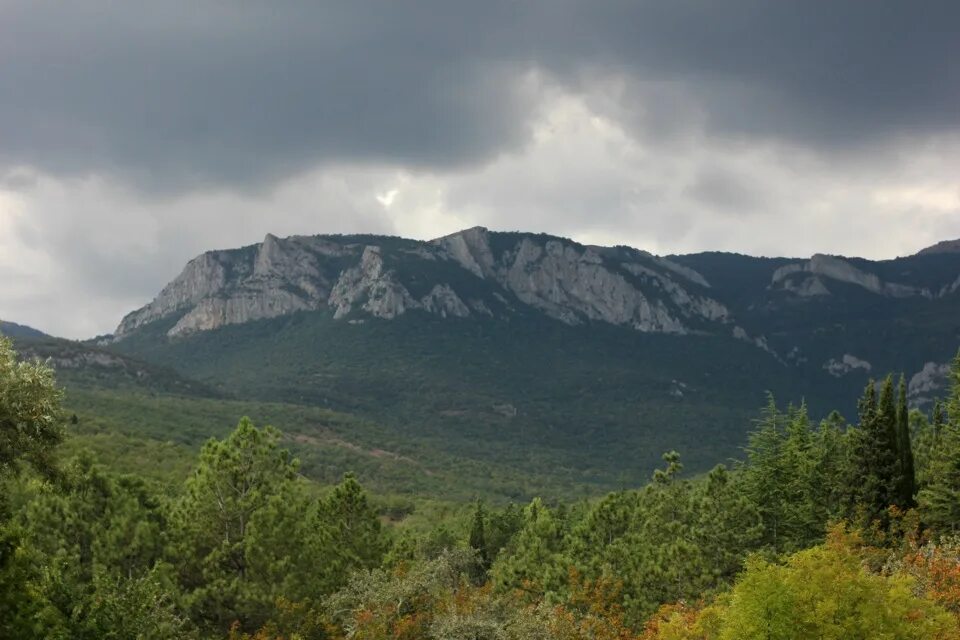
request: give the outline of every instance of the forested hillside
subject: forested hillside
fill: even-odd
[[[811,418],[806,404],[781,405],[772,397],[747,425],[741,459],[697,476],[685,472],[682,452],[668,451],[650,479],[596,499],[559,501],[537,498],[519,505],[477,500],[462,508],[407,504],[370,493],[351,473],[333,482],[310,479],[280,431],[244,417],[221,437],[209,439],[180,476],[146,475],[130,464],[124,474],[77,447],[84,421],[63,410],[62,395],[51,367],[39,361],[19,359],[6,338],[0,343],[0,638],[202,638],[275,640],[344,638],[545,639],[958,638],[960,630],[960,354],[954,360],[946,393],[927,412],[909,408],[906,379],[889,375],[870,382],[860,392],[855,421],[834,412],[822,421]]]
[[[752,415],[769,392],[787,402],[805,402],[816,420],[837,409],[848,420],[856,414],[855,398],[869,378],[890,370],[906,373],[909,405],[929,411],[937,394],[942,394],[948,361],[960,334],[960,253],[930,253],[880,262],[818,254],[805,260],[710,253],[661,257],[630,247],[590,246],[546,234],[494,232],[475,227],[428,242],[376,235],[267,236],[261,244],[200,254],[147,305],[125,316],[114,333],[89,346],[165,368],[216,392],[218,398],[287,407],[271,419],[286,432],[315,439],[314,426],[293,416],[327,409],[367,426],[336,436],[365,450],[387,450],[384,461],[413,460],[407,481],[389,481],[395,490],[417,493],[432,485],[436,496],[461,499],[475,492],[500,500],[525,500],[537,495],[571,498],[640,483],[651,474],[664,450],[681,450],[690,471],[706,472],[717,462],[738,456]],[[244,407],[230,404],[219,414],[219,435]],[[150,428],[183,441],[176,420]],[[379,482],[375,459],[366,469],[354,468],[367,483]],[[458,482],[434,481],[449,471]]]

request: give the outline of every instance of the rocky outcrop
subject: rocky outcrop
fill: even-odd
[[[805,297],[823,295],[829,295],[829,290],[817,276],[827,279],[858,286],[878,295],[899,298],[915,296],[932,297],[928,290],[901,284],[882,281],[877,275],[863,271],[844,259],[837,257],[820,254],[816,254],[808,262],[788,264],[776,269],[772,276],[771,287],[784,289]]]
[[[432,243],[443,249],[448,257],[456,261],[464,268],[482,278],[494,275],[495,259],[490,244],[489,231],[482,227],[474,227],[469,229],[436,239]]]
[[[115,333],[119,338],[142,326],[176,313],[183,309],[197,304],[207,296],[215,294],[223,289],[227,283],[227,266],[229,259],[225,252],[208,252],[189,262],[181,274],[164,288],[156,298],[146,306],[127,315],[121,322]]]
[[[113,339],[119,339],[163,319],[169,338],[301,312],[328,311],[335,318],[359,322],[371,318],[390,320],[414,311],[450,319],[479,316],[498,321],[531,310],[568,324],[607,323],[645,332],[681,334],[696,332],[730,335],[736,319],[728,304],[735,303],[743,314],[776,312],[780,298],[764,300],[760,289],[754,303],[745,303],[722,281],[731,271],[720,271],[720,287],[690,265],[705,264],[678,256],[669,259],[627,247],[594,247],[542,234],[496,233],[476,227],[426,242],[379,236],[295,236],[283,239],[268,234],[260,244],[233,250],[208,252],[196,258],[147,305],[123,318]],[[834,283],[852,284],[875,294],[896,298],[931,294],[917,286],[886,281],[846,259],[816,254],[808,261],[771,267],[770,287],[807,299],[834,295]],[[960,273],[936,282],[938,297],[960,291]],[[775,355],[764,337],[733,328],[733,335]],[[840,371],[852,365],[841,360],[827,370]],[[914,277],[911,282],[930,282]]]
[[[344,270],[330,294],[328,304],[335,310],[334,317],[338,319],[348,315],[357,305],[374,317],[390,319],[402,314],[416,304],[409,292],[400,284],[394,280],[392,273],[384,270],[383,259],[380,248],[376,246],[366,246],[363,251],[360,264],[355,267]]]
[[[162,319],[174,318],[167,335],[174,338],[197,332],[304,311],[331,309],[334,319],[372,317],[391,320],[414,309],[447,318],[464,318],[475,314],[495,319],[530,307],[564,323],[604,322],[643,331],[680,334],[731,321],[731,311],[706,293],[711,286],[704,277],[689,267],[635,249],[587,247],[559,238],[521,234],[493,234],[480,226],[427,242],[417,242],[371,236],[296,236],[284,239],[268,234],[261,244],[230,251],[212,251],[193,260],[151,303],[125,317],[114,335],[117,340],[144,326]]]
[[[325,269],[325,261],[344,258],[357,251],[320,238],[294,237],[282,240],[268,234],[262,244],[237,250],[208,252],[189,262],[182,273],[162,290],[151,303],[125,317],[115,333],[116,337],[122,337],[142,326],[173,315],[182,316],[167,333],[170,337],[292,313],[297,311],[324,308],[331,287],[330,276]]]
[[[586,320],[601,321],[619,325],[628,325],[638,330],[677,333],[686,333],[683,322],[659,299],[651,300],[633,286],[620,274],[606,268],[599,256],[589,249],[582,250],[555,240],[549,240],[542,246],[528,239],[523,239],[499,274],[504,284],[519,300],[569,324],[577,324]]]
[[[751,337],[746,330],[739,326],[733,326],[732,335],[735,339],[751,343],[760,349],[769,353],[775,357],[779,361],[783,362],[778,355],[771,348],[765,336]]]
[[[521,238],[511,247],[498,255],[491,247],[490,234],[485,228],[477,227],[435,240],[435,244],[443,249],[448,257],[478,277],[494,281],[524,303],[568,324],[596,321],[628,326],[641,331],[675,333],[688,332],[685,320],[726,322],[730,314],[722,304],[705,296],[689,293],[675,278],[692,282],[700,287],[710,287],[706,280],[693,270],[665,259],[639,252],[650,266],[634,262],[609,263],[600,255],[601,247],[585,247],[557,239]],[[644,293],[626,274],[646,280],[656,292],[655,296]]]
[[[424,310],[445,317],[466,317],[471,315],[471,310],[448,284],[437,284],[430,293],[421,300],[420,305]],[[487,315],[493,315],[482,301],[475,301],[474,306],[478,311]]]

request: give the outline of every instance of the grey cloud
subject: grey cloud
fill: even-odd
[[[142,187],[176,191],[201,186],[258,187],[318,165],[349,161],[388,162],[435,170],[475,165],[526,144],[542,95],[525,80],[531,69],[567,88],[589,94],[601,91],[604,78],[622,78],[628,89],[608,110],[641,137],[700,124],[712,135],[789,140],[824,150],[845,150],[905,136],[927,135],[960,125],[960,41],[956,35],[960,4],[938,0],[923,3],[798,0],[773,3],[758,0],[653,2],[632,0],[452,3],[445,1],[229,2],[193,1],[60,3],[43,0],[9,0],[0,9],[0,168],[25,164],[59,174],[113,173]]]
[[[702,205],[720,212],[735,214],[746,214],[757,213],[770,203],[763,186],[755,175],[751,178],[721,167],[713,166],[701,170],[693,183],[687,190],[687,194]]]

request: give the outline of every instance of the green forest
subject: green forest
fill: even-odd
[[[0,341],[0,638],[37,639],[455,640],[892,639],[960,639],[960,354],[954,359],[948,391],[927,413],[909,409],[904,377],[892,375],[868,383],[857,402],[857,419],[850,424],[836,411],[819,421],[804,404],[781,406],[773,396],[758,410],[739,460],[701,474],[685,474],[682,453],[668,451],[648,483],[595,497],[513,504],[496,495],[448,502],[407,500],[366,490],[352,473],[336,479],[303,472],[302,463],[322,469],[322,460],[298,460],[264,404],[253,419],[239,416],[232,433],[206,441],[196,456],[177,446],[145,453],[166,466],[165,472],[102,460],[93,444],[115,434],[86,434],[65,402],[53,368],[40,359],[19,358],[10,340]],[[88,412],[112,398],[88,396]],[[172,399],[157,410],[177,411]]]

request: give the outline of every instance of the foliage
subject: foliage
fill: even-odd
[[[0,480],[17,472],[24,462],[42,472],[52,472],[53,464],[51,457],[54,449],[63,437],[61,410],[61,391],[57,388],[52,368],[38,361],[18,361],[10,340],[0,335]]]
[[[887,576],[869,573],[863,566],[856,538],[835,527],[825,544],[792,554],[781,564],[753,557],[729,594],[718,599],[716,603],[699,611],[679,607],[664,609],[648,625],[644,638],[649,640],[688,639],[717,640],[819,638],[830,640],[871,640],[877,638],[943,640],[960,638],[960,627],[954,617],[937,603],[913,594],[914,581],[902,574]]]
[[[960,615],[960,515],[953,501],[960,486],[959,372],[944,411],[929,417],[907,411],[903,382],[895,394],[891,378],[864,391],[858,425],[850,427],[836,413],[814,426],[804,404],[781,411],[771,396],[750,437],[744,462],[685,477],[679,454],[671,450],[645,486],[613,492],[601,499],[562,503],[535,498],[524,507],[476,502],[456,504],[368,494],[355,475],[347,473],[335,484],[317,484],[301,475],[299,462],[286,447],[299,442],[245,418],[227,435],[204,443],[192,471],[116,473],[78,446],[89,441],[115,466],[117,456],[131,472],[142,466],[138,457],[154,452],[178,469],[190,455],[185,445],[135,444],[132,434],[114,441],[81,410],[66,447],[74,457],[56,459],[53,439],[44,442],[31,465],[11,464],[5,473],[5,509],[0,516],[0,638],[228,638],[235,640],[437,639],[574,640],[785,638],[958,638]],[[42,384],[32,386],[5,415],[56,416],[57,387],[43,365],[13,363],[0,388],[31,367]],[[157,412],[185,416],[184,433],[201,433],[203,420],[235,405],[223,399],[153,397]],[[311,412],[280,404],[256,405],[305,422],[318,417],[359,438],[373,437],[363,422],[331,412]],[[121,397],[88,393],[80,397],[100,408]],[[854,535],[837,523],[845,520],[860,528]],[[135,401],[122,410],[144,410]]]
[[[960,531],[960,351],[954,359],[950,375],[952,383],[946,405],[946,422],[942,423],[943,417],[935,418],[928,465],[925,475],[927,480],[926,485],[919,490],[918,500],[924,522],[942,533]]]

